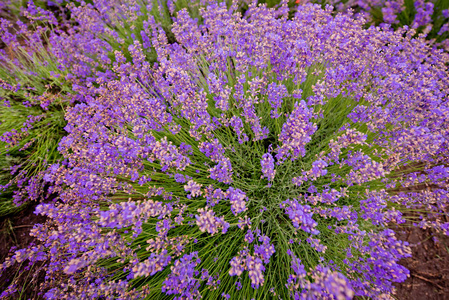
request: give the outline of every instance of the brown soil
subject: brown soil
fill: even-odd
[[[416,227],[410,227],[408,228],[399,228],[395,229],[398,239],[408,241],[412,250],[412,257],[402,260],[401,264],[410,270],[410,277],[404,282],[400,284],[396,284],[397,290],[395,297],[400,300],[444,300],[449,299],[449,237],[437,234],[433,230],[429,229],[424,230]]]

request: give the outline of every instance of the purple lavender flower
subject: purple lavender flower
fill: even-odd
[[[279,140],[283,145],[277,149],[276,158],[279,164],[285,160],[286,158],[291,156],[293,160],[305,155],[305,146],[310,140],[312,135],[316,130],[316,125],[309,121],[312,117],[312,112],[307,107],[304,101],[299,102],[301,103],[296,102],[294,109],[284,125],[283,125],[281,134],[279,136]]]
[[[261,161],[260,162],[262,167],[262,171],[263,175],[262,174],[261,178],[266,178],[270,181],[273,181],[274,177],[275,177],[276,171],[274,168],[275,167],[274,160],[274,159],[270,153],[265,153],[262,157]]]
[[[286,213],[287,213],[292,222],[294,227],[299,228],[307,232],[315,235],[320,232],[314,228],[317,226],[317,222],[312,218],[313,214],[309,205],[302,205],[295,199],[292,200],[288,199],[281,204],[281,208],[284,208]]]
[[[230,200],[231,204],[231,211],[232,211],[234,215],[236,215],[247,210],[245,206],[246,202],[245,200],[246,198],[246,194],[242,191],[239,189],[235,189],[231,186],[227,191],[227,198]]]
[[[418,0],[413,3],[417,12],[415,16],[415,18],[411,26],[412,28],[416,28],[429,24],[431,20],[431,16],[433,13],[434,4],[431,2],[424,2],[424,0]]]
[[[174,264],[171,268],[171,272],[167,279],[163,282],[162,291],[169,295],[175,294],[179,294],[181,298],[193,299],[199,295],[198,289],[200,284],[199,285],[198,279],[195,278],[195,267],[201,262],[196,252],[192,253],[183,255],[180,259],[176,260]]]

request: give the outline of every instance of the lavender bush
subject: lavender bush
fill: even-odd
[[[72,88],[65,117],[67,125],[58,149],[64,159],[42,172],[42,179],[58,199],[40,204],[35,212],[48,217],[48,223],[36,225],[31,232],[38,242],[27,249],[18,250],[2,264],[2,270],[20,262],[38,266],[47,274],[39,289],[45,299],[201,299],[266,299],[350,299],[355,296],[389,300],[394,292],[393,283],[405,281],[409,271],[397,262],[411,253],[408,243],[398,240],[389,225],[408,221],[449,235],[449,223],[441,223],[448,200],[448,54],[431,46],[413,29],[383,30],[377,27],[364,28],[365,20],[346,14],[332,15],[333,7],[322,9],[317,5],[298,6],[292,20],[286,0],[276,9],[250,3],[242,16],[240,3],[201,1],[193,8],[176,8],[176,1],[160,4],[123,0],[73,4],[69,30],[53,30],[47,40],[56,64]],[[167,24],[152,16],[165,13],[172,24],[167,35]],[[2,296],[15,294],[16,279]],[[425,185],[427,189],[405,190],[418,184]],[[419,218],[405,216],[406,211],[417,213]]]
[[[0,26],[1,45],[0,56],[0,143],[1,147],[0,152],[0,216],[8,214],[17,210],[12,204],[19,205],[23,203],[28,203],[32,200],[38,201],[44,198],[44,190],[43,171],[50,165],[57,162],[61,157],[57,150],[60,139],[64,134],[64,110],[70,103],[71,86],[62,79],[67,74],[59,68],[55,56],[49,51],[48,38],[49,32],[59,24],[53,14],[38,7],[31,2],[21,13],[21,18],[15,22],[7,19],[1,19]]]
[[[449,2],[440,0],[418,0],[414,1],[410,0],[349,0],[345,1],[333,0],[319,0],[317,1],[311,0],[296,1],[304,4],[309,2],[323,4],[321,5],[329,4],[333,5],[335,10],[339,12],[345,12],[351,9],[355,11],[356,16],[362,16],[367,19],[367,23],[388,29],[395,30],[401,27],[406,26],[417,30],[417,32],[425,34],[430,43],[435,45],[448,51],[449,47],[447,40],[449,33]]]

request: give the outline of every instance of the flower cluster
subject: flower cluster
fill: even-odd
[[[169,295],[174,294],[179,294],[178,299],[190,299],[197,298],[199,295],[198,289],[200,284],[199,284],[198,280],[193,277],[199,273],[199,272],[194,269],[201,261],[198,257],[197,253],[193,251],[193,253],[186,255],[175,261],[173,266],[171,268],[171,273],[165,280],[162,287],[162,291]]]
[[[218,231],[218,226],[222,227],[222,234],[225,234],[229,226],[229,224],[228,223],[224,221],[224,217],[219,218],[214,216],[214,211],[210,210],[202,209],[198,209],[199,214],[200,213],[199,217],[197,214],[196,219],[197,219],[196,223],[201,231],[203,232],[207,231],[208,233],[213,235],[214,234]]]
[[[246,270],[251,281],[251,286],[256,289],[264,284],[265,281],[263,273],[265,270],[264,264],[269,264],[270,258],[275,252],[274,246],[270,242],[270,238],[260,233],[260,230],[253,232],[249,229],[245,237],[245,242],[249,245],[256,241],[255,240],[254,233],[259,237],[258,241],[263,243],[260,245],[254,245],[254,255],[251,255],[248,246],[245,246],[238,254],[238,256],[233,257],[230,262],[231,268],[229,271],[229,276],[239,276]]]
[[[313,214],[309,205],[300,205],[296,199],[291,200],[288,199],[280,205],[283,209],[285,206],[285,211],[291,220],[295,228],[300,228],[306,232],[316,235],[320,232],[314,228],[317,226],[317,222],[312,218]]]
[[[260,161],[262,169],[262,174],[261,178],[266,178],[270,181],[273,181],[274,178],[276,173],[275,166],[275,162],[273,156],[269,153],[265,153],[262,157],[261,161]]]
[[[306,154],[305,145],[311,140],[311,136],[316,130],[316,125],[309,121],[313,114],[307,107],[305,101],[299,102],[301,103],[295,102],[295,106],[291,114],[283,125],[282,130],[279,136],[279,142],[282,144],[277,151],[276,158],[279,164],[287,158],[291,156],[292,161]]]
[[[286,286],[291,290],[291,294],[294,299],[317,299],[321,298],[330,299],[352,299],[354,295],[354,291],[348,279],[342,274],[338,272],[330,270],[328,267],[324,267],[321,265],[317,265],[315,269],[310,274],[314,281],[312,282],[306,279],[307,273],[299,258],[297,258],[289,249],[289,254],[292,258],[291,267],[295,274],[290,275]]]

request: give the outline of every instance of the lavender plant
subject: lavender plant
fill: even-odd
[[[388,224],[407,222],[403,212],[412,211],[420,214],[415,226],[430,227],[449,235],[449,223],[440,222],[448,200],[448,87],[447,54],[429,46],[422,36],[415,37],[415,30],[400,29],[395,32],[373,27],[364,30],[364,20],[345,14],[332,15],[332,6],[323,10],[317,5],[299,6],[292,20],[286,0],[276,9],[251,3],[243,16],[238,5],[203,1],[199,21],[191,16],[187,9],[177,10],[171,30],[176,42],[170,43],[161,24],[152,17],[142,21],[145,35],[120,37],[122,30],[132,30],[145,6],[111,6],[99,12],[130,16],[117,27],[103,23],[114,18],[88,18],[89,5],[72,8],[79,27],[49,40],[63,44],[57,55],[58,62],[74,70],[70,77],[75,86],[77,104],[66,109],[67,134],[58,145],[64,160],[49,167],[43,177],[59,200],[37,206],[36,213],[48,216],[48,223],[34,226],[32,233],[39,242],[27,249],[18,250],[2,264],[2,270],[16,263],[44,264],[47,279],[41,285],[42,296],[48,299],[154,299],[165,298],[186,299],[266,299],[350,299],[355,296],[388,299],[394,292],[393,283],[405,281],[409,271],[397,262],[411,253],[407,243],[397,239]],[[425,183],[429,189],[408,192],[401,188]],[[14,281],[3,296],[14,293]],[[155,64],[149,61],[149,51],[154,54]]]
[[[63,118],[66,107],[84,100],[87,95],[86,85],[107,80],[113,76],[111,60],[107,57],[113,55],[113,51],[133,42],[137,34],[146,47],[148,60],[154,62],[154,52],[143,27],[149,27],[148,23],[142,24],[149,13],[156,16],[155,20],[165,28],[167,33],[171,22],[171,14],[187,3],[163,4],[156,1],[150,2],[137,12],[130,7],[119,13],[109,10],[110,4],[106,1],[97,1],[93,4],[75,1],[64,7],[64,1],[26,1],[26,3],[18,2],[6,3],[4,7],[11,15],[9,19],[1,19],[0,32],[1,48],[0,65],[2,116],[0,128],[1,144],[0,156],[2,160],[0,179],[1,201],[0,216],[16,211],[15,206],[31,200],[42,199],[44,191],[43,170],[60,159],[57,149],[60,139],[64,134],[63,127],[67,124]],[[98,18],[92,25],[90,17],[95,14]],[[118,30],[110,38],[111,26]],[[67,14],[72,16],[70,20],[65,19]],[[198,4],[191,7],[198,9]]]
[[[60,139],[64,134],[64,108],[70,103],[66,96],[71,93],[70,85],[63,81],[64,73],[59,68],[48,46],[48,34],[58,23],[53,14],[44,10],[30,2],[27,8],[23,9],[19,18],[14,21],[6,19],[0,19],[0,34],[2,45],[0,56],[0,156],[1,160],[0,171],[0,215],[5,215],[17,211],[16,207],[31,200],[40,200],[44,197],[43,171],[51,164],[56,163],[61,157],[57,150]]]
[[[429,41],[439,47],[443,48],[447,51],[449,48],[447,42],[449,27],[448,13],[449,5],[448,1],[434,0],[419,0],[415,1],[409,0],[361,0],[337,1],[333,0],[329,1],[314,1],[302,0],[303,5],[308,2],[319,3],[323,5],[328,4],[334,5],[336,11],[344,12],[350,9],[356,10],[356,15],[360,14],[372,24],[386,28],[390,28],[395,30],[401,27],[406,26],[417,30],[417,32],[426,34]]]

